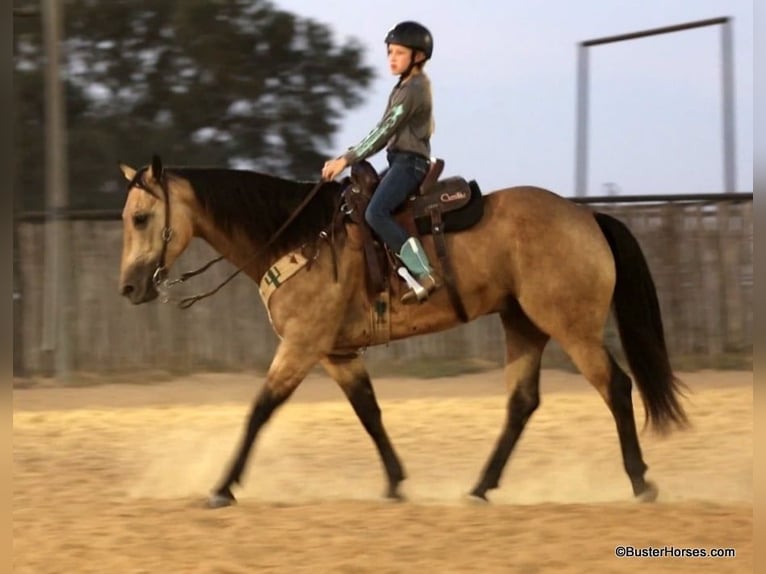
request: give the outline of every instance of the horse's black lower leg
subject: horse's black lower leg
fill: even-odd
[[[644,479],[645,472],[648,468],[643,459],[638,439],[631,394],[632,386],[631,380],[609,354],[611,373],[608,390],[608,398],[609,406],[616,423],[625,469],[631,481],[634,495],[649,500],[656,498],[656,488]]]
[[[240,483],[242,475],[245,469],[250,452],[259,431],[273,413],[290,395],[292,391],[285,393],[277,394],[267,385],[261,391],[254,402],[249,417],[246,429],[235,458],[223,482],[215,490],[209,501],[209,505],[213,507],[225,506],[234,502],[235,498],[231,490],[232,485]]]
[[[625,469],[631,482],[634,495],[643,501],[653,501],[657,496],[657,487],[643,478],[648,466],[644,463],[638,439],[631,394],[632,386],[630,378],[619,366],[603,345],[594,343],[570,344],[568,351],[570,356],[583,374],[599,392],[613,415],[617,430]]]
[[[539,388],[541,357],[549,338],[532,323],[515,299],[509,299],[507,306],[500,314],[505,333],[506,343],[506,380],[508,388],[512,390],[508,399],[506,421],[502,432],[477,484],[471,492],[471,496],[486,500],[487,491],[498,487],[501,476],[511,454],[524,429],[527,422],[540,403]]]
[[[484,469],[480,480],[472,491],[470,495],[486,500],[486,492],[498,487],[503,470],[529,418],[539,405],[539,379],[540,371],[538,366],[535,371],[519,382],[509,398],[508,402],[506,423],[492,455]]]
[[[399,490],[399,485],[406,477],[401,463],[393,448],[383,424],[381,410],[377,401],[368,373],[362,360],[355,352],[344,355],[330,355],[321,361],[328,374],[340,385],[361,423],[374,442],[379,454],[386,473],[388,484],[386,496],[391,499],[402,499]]]
[[[395,452],[383,425],[381,412],[369,377],[366,376],[357,380],[355,384],[349,386],[345,385],[343,389],[354,410],[365,429],[373,440],[383,463],[388,481],[387,497],[393,499],[402,498],[398,491],[399,484],[404,480],[405,474],[401,464]]]

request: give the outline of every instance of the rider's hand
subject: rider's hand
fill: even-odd
[[[326,161],[321,172],[322,178],[328,181],[332,180],[344,170],[348,165],[344,157],[339,157]]]

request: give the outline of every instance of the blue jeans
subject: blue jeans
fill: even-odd
[[[381,180],[366,209],[365,216],[366,221],[375,232],[397,255],[409,237],[406,230],[398,224],[392,214],[422,182],[429,167],[429,160],[418,155],[400,152],[389,152],[387,156],[389,166]]]

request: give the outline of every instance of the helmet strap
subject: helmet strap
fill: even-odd
[[[410,63],[404,72],[400,75],[397,87],[403,83],[411,74],[413,70],[417,67],[421,68],[425,60],[418,62],[415,61],[415,56],[416,50],[411,49]]]

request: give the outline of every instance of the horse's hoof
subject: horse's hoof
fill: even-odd
[[[234,505],[236,502],[235,498],[228,488],[223,490],[215,492],[208,497],[206,507],[212,509],[222,508]]]
[[[388,489],[384,497],[386,501],[391,502],[402,502],[406,501],[406,497],[398,491],[398,487],[393,487]]]
[[[486,505],[490,503],[486,495],[486,493],[482,493],[477,491],[473,491],[465,496],[465,500],[469,503],[476,505]]]
[[[646,481],[646,486],[644,490],[636,496],[636,501],[643,503],[650,503],[656,501],[658,494],[658,487],[654,483],[650,481]]]

